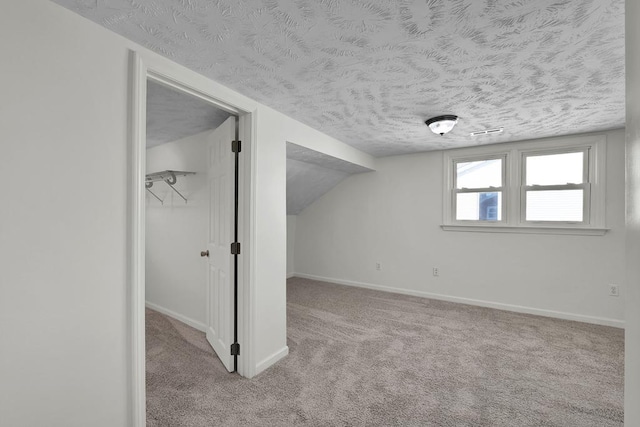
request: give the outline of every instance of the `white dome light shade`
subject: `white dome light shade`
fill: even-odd
[[[458,117],[454,115],[442,115],[444,116],[439,116],[428,119],[425,123],[430,127],[431,131],[442,136],[443,135],[451,131],[457,122],[458,121]]]

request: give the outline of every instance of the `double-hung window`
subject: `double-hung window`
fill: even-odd
[[[589,148],[581,147],[558,152],[523,153],[522,162],[523,169],[521,190],[522,220],[526,222],[583,224],[589,220],[590,207],[589,158]]]
[[[455,178],[454,192],[455,216],[456,221],[485,221],[494,222],[503,220],[504,200],[503,194],[505,185],[505,156],[494,157],[492,156],[478,159],[454,160]]]
[[[582,234],[604,234],[605,193],[606,137],[602,135],[589,135],[557,138],[539,141],[500,144],[445,151],[444,156],[445,184],[443,206],[443,229],[448,230],[494,231],[499,232],[540,232]]]

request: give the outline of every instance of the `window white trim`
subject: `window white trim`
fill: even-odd
[[[507,172],[508,156],[504,154],[493,156],[483,156],[456,158],[452,160],[451,169],[451,175],[452,185],[450,190],[451,194],[451,199],[452,221],[457,224],[476,224],[481,223],[494,224],[505,223],[507,212]],[[502,219],[498,220],[482,220],[478,221],[458,220],[454,217],[457,210],[457,195],[464,193],[485,193],[488,192],[501,192],[501,215]],[[457,164],[483,160],[501,160],[501,187],[474,188],[457,188]]]
[[[560,149],[542,150],[520,150],[520,164],[521,169],[520,182],[520,225],[545,226],[551,225],[580,226],[589,225],[591,208],[590,199],[591,201],[591,159],[594,155],[593,145],[584,145],[576,147],[564,147]],[[526,219],[526,199],[528,191],[568,190],[579,189],[583,190],[583,221],[534,221]],[[563,154],[568,153],[583,153],[583,170],[582,183],[558,185],[526,186],[526,162],[529,157]]]
[[[546,139],[449,150],[443,152],[443,220],[442,229],[449,231],[472,231],[491,232],[602,235],[607,231],[605,223],[606,195],[606,134],[590,134]],[[585,222],[545,222],[524,221],[524,192],[523,187],[524,159],[526,155],[538,154],[550,154],[567,152],[582,150],[588,153],[586,161],[588,166],[584,173],[588,175],[589,180],[582,185],[588,193],[585,197]],[[504,170],[505,176],[503,192],[503,204],[502,221],[456,221],[455,216],[455,163],[460,162],[496,158],[505,158]]]
[[[505,226],[483,225],[446,225],[442,224],[441,229],[445,231],[477,232],[500,233],[535,234],[548,234],[571,235],[581,235],[594,236],[603,235],[610,229],[606,228],[569,227],[561,226],[552,227],[544,226]]]

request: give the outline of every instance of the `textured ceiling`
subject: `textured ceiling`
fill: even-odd
[[[231,115],[196,97],[148,80],[147,87],[147,144],[148,148],[217,128],[221,124]]]
[[[269,0],[158,0],[141,2],[137,0],[54,0],[60,4],[148,48],[366,152],[379,156],[607,129],[624,126],[624,0]],[[442,137],[431,133],[422,121],[438,114],[458,114],[461,120],[452,132]],[[504,132],[495,136],[470,137],[468,132],[504,126]]]
[[[291,143],[287,143],[287,215],[294,215],[298,214],[344,179],[352,174],[372,171],[367,168]]]

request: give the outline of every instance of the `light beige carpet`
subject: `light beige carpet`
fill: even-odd
[[[323,426],[623,426],[623,330],[342,286],[295,278],[288,281],[288,357],[252,380],[227,373],[210,349],[202,333],[153,311],[147,311],[147,414],[149,426],[277,426],[300,425]]]

